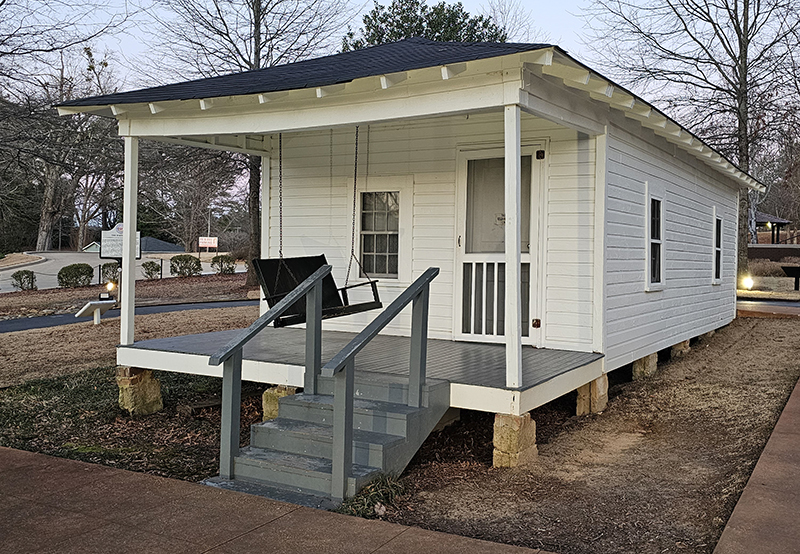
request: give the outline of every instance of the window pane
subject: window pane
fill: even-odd
[[[390,253],[397,254],[399,251],[399,238],[397,234],[389,234],[388,237],[388,252]]]
[[[374,211],[374,193],[362,193],[362,211],[366,212],[369,211]]]
[[[656,240],[660,240],[661,236],[661,200],[651,199],[651,238]]]
[[[374,264],[374,255],[364,255],[361,261],[363,270],[367,273],[375,273]]]
[[[398,255],[388,255],[388,274],[397,275],[398,273]]]
[[[720,250],[716,250],[715,255],[715,278],[720,280],[721,276],[721,252]]]
[[[380,253],[388,253],[387,246],[387,235],[375,235],[375,252]]]
[[[399,192],[388,192],[387,195],[387,202],[389,210],[397,211],[399,208]]]
[[[399,229],[399,214],[396,210],[388,212],[387,230],[397,232]]]
[[[661,283],[661,269],[660,264],[661,244],[657,243],[651,243],[651,283]]]
[[[371,253],[375,252],[375,244],[374,235],[368,234],[364,234],[363,239],[363,251],[366,253]]]
[[[375,211],[383,212],[387,211],[387,193],[375,193]]]
[[[362,213],[362,231],[373,231],[374,227],[373,220],[374,220],[373,213]]]
[[[721,240],[722,224],[722,220],[718,218],[716,221],[716,230],[715,243],[717,248],[721,248]]]
[[[374,229],[377,231],[386,231],[386,221],[387,217],[385,212],[375,212],[374,225],[375,223]]]
[[[379,255],[375,255],[375,268],[374,272],[378,274],[387,274],[387,258],[385,255],[381,255],[377,254]]]

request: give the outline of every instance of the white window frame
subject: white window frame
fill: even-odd
[[[369,192],[399,192],[398,264],[398,277],[374,276],[384,284],[397,284],[406,285],[412,283],[413,267],[412,229],[413,223],[413,175],[391,176],[380,176],[370,175],[364,183],[359,182],[357,190],[356,246],[356,252],[359,257],[362,250],[362,231],[361,227],[362,199],[362,193]],[[366,278],[359,275],[359,280],[366,280]]]
[[[646,192],[645,196],[646,200],[645,213],[645,241],[646,245],[645,272],[645,290],[649,292],[662,291],[665,287],[665,254],[666,248],[665,225],[665,204],[663,191],[658,187],[652,185],[646,182],[645,184]],[[660,281],[652,282],[652,271],[651,267],[652,259],[652,245],[656,243],[660,245],[659,254]],[[660,210],[659,217],[659,239],[652,239],[651,231],[652,219],[652,200],[658,201]]]
[[[721,285],[723,278],[723,240],[724,220],[722,216],[717,214],[716,206],[714,206],[712,212],[712,253],[711,276],[713,285]],[[717,256],[719,253],[719,265],[717,265]],[[717,234],[718,224],[719,222],[719,234]],[[717,276],[717,269],[719,269],[719,276]]]

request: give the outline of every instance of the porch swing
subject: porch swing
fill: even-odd
[[[377,281],[370,278],[361,265],[360,261],[355,254],[355,242],[357,203],[358,137],[358,126],[356,126],[355,135],[353,192],[353,205],[351,231],[351,249],[344,287],[338,288],[331,274],[322,279],[322,319],[326,319],[345,316],[382,308],[377,287]],[[279,258],[252,259],[253,268],[265,295],[265,299],[271,308],[327,262],[325,255],[294,257],[283,257],[283,187],[282,164],[282,134],[279,134]],[[299,300],[274,321],[275,328],[306,322],[305,297]],[[370,301],[350,304],[348,290],[369,285],[374,299]],[[353,260],[366,278],[366,282],[348,285]]]

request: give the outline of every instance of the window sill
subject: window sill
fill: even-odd
[[[645,287],[645,292],[659,292],[663,291],[665,287],[663,283],[659,283],[655,284],[650,284]]]

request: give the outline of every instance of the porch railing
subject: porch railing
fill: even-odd
[[[345,498],[347,491],[347,481],[352,465],[353,431],[353,416],[355,356],[409,304],[413,302],[412,311],[411,342],[408,397],[408,406],[419,407],[422,401],[422,391],[426,381],[428,314],[430,282],[439,274],[439,268],[429,268],[376,318],[322,368],[322,376],[334,377],[334,405],[331,497],[340,500]]]
[[[230,480],[234,475],[234,459],[239,455],[241,391],[242,355],[243,347],[260,332],[304,296],[308,296],[306,303],[306,332],[305,373],[304,388],[310,394],[316,393],[316,381],[321,367],[321,331],[322,279],[331,273],[332,266],[324,265],[306,279],[302,283],[251,325],[210,357],[209,365],[217,366],[223,363],[223,376],[220,453],[220,477]]]

